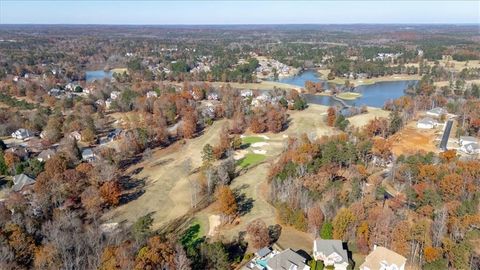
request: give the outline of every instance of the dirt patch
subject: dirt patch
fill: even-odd
[[[403,155],[414,154],[420,151],[429,152],[438,152],[437,143],[435,139],[438,137],[437,133],[440,132],[433,129],[431,130],[422,130],[418,129],[411,124],[394,135],[389,138],[389,140],[392,144],[392,151],[395,156]]]
[[[250,146],[256,148],[265,146],[269,145],[269,143],[263,142],[258,142],[254,143]]]
[[[282,231],[279,239],[277,243],[280,247],[285,248],[291,248],[295,250],[301,249],[311,254],[313,247],[313,242],[314,238],[311,234],[299,231],[294,228],[287,226],[282,226]]]
[[[253,153],[257,154],[261,154],[264,155],[268,152],[265,150],[253,150]]]
[[[219,215],[210,215],[208,219],[209,221],[209,229],[208,236],[215,236],[217,233],[217,229],[221,224],[221,219]]]
[[[245,155],[249,152],[246,150],[237,150],[239,151],[235,151],[234,156],[233,155],[234,160],[240,160],[245,157]]]

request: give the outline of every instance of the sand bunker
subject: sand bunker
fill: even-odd
[[[245,157],[245,155],[249,152],[245,150],[238,150],[240,151],[235,151],[234,156],[233,155],[234,160],[239,160]]]
[[[253,150],[253,153],[258,154],[264,154],[262,155],[266,154],[267,151],[265,150]]]
[[[217,231],[217,227],[221,225],[221,219],[219,215],[210,215],[209,218],[209,229],[208,236],[213,236],[215,235]]]
[[[257,142],[252,144],[251,143],[251,147],[252,147],[256,148],[266,146],[270,144],[266,142]]]

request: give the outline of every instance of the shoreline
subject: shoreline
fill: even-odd
[[[344,85],[347,80],[351,83],[353,83],[355,87],[363,85],[371,85],[377,83],[383,82],[398,81],[406,81],[419,80],[422,78],[418,75],[410,75],[400,74],[378,77],[367,79],[368,78],[362,79],[351,80],[346,78],[340,77],[336,77],[332,80],[327,80],[326,78],[330,70],[324,69],[314,69],[319,75],[321,79],[328,83],[334,83],[340,85]]]

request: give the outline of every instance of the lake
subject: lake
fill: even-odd
[[[86,81],[89,82],[93,81],[94,80],[102,80],[105,78],[109,79],[112,78],[113,72],[111,71],[98,70],[94,70],[92,71],[86,71]]]
[[[386,101],[398,98],[405,95],[404,90],[408,88],[408,86],[417,82],[418,81],[387,81],[383,82],[379,82],[374,84],[357,86],[354,91],[362,94],[362,97],[358,98],[355,100],[346,100],[345,102],[350,105],[357,106],[363,106],[363,105],[382,108]],[[280,79],[279,82],[291,84],[304,87],[306,81],[320,82],[324,82],[324,88],[328,90],[328,84],[325,80],[321,79],[316,71],[308,70],[296,76]],[[333,105],[338,105],[339,103],[329,96],[306,94],[304,95],[307,101],[307,102],[317,104],[330,106]]]

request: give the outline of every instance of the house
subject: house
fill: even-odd
[[[219,95],[216,93],[210,93],[209,95],[208,93],[207,99],[210,100],[219,100]]]
[[[76,131],[74,131],[70,133],[69,136],[70,139],[75,139],[77,141],[81,141],[82,137],[83,136],[79,133],[81,132]]]
[[[262,270],[266,269],[267,265],[267,261],[279,253],[277,250],[272,250],[272,248],[268,247],[263,247],[256,252],[255,255],[254,259],[251,260],[248,264],[246,268],[249,269]]]
[[[158,97],[158,96],[157,92],[153,91],[148,91],[146,94],[147,98],[154,98]]]
[[[476,143],[471,143],[463,145],[458,149],[463,152],[469,154],[480,154],[480,145]]]
[[[252,105],[255,107],[257,107],[261,105],[261,104],[265,104],[271,102],[271,96],[265,93],[255,97],[252,101]]]
[[[11,137],[21,140],[24,140],[33,136],[34,136],[33,132],[32,132],[27,129],[22,128],[17,130],[11,134]]]
[[[92,94],[94,89],[93,87],[89,86],[90,87],[85,87],[83,90],[84,93],[87,94]]]
[[[240,94],[241,96],[241,97],[245,98],[252,97],[253,95],[253,94],[252,90],[242,90]]]
[[[112,91],[110,94],[110,98],[111,100],[115,100],[120,96],[120,92],[118,91]]]
[[[315,260],[319,261],[323,261],[325,266],[333,266],[335,270],[346,270],[349,264],[348,261],[348,254],[347,250],[343,248],[343,244],[341,240],[336,240],[316,239],[313,243],[313,256]]]
[[[12,190],[16,192],[20,192],[25,187],[33,184],[36,182],[35,179],[32,178],[22,173],[23,174],[16,175],[14,176],[13,181],[14,185],[12,186]]]
[[[211,119],[215,118],[215,106],[213,104],[209,103],[208,103],[202,108],[201,112],[203,116]]]
[[[72,93],[75,89],[77,85],[76,85],[72,83],[69,83],[65,85],[65,90],[70,91],[72,91]]]
[[[115,140],[116,139],[120,136],[123,130],[119,128],[117,128],[112,131],[108,133],[107,138],[111,141]]]
[[[266,264],[266,269],[269,270],[310,270],[310,268],[307,264],[307,259],[301,255],[291,249],[287,249],[280,252],[274,256],[269,259]]]
[[[47,149],[40,152],[41,153],[37,156],[37,160],[44,162],[51,158],[51,157],[55,155],[55,151],[52,149]]]
[[[427,117],[420,119],[417,123],[417,128],[424,129],[431,129],[437,126],[438,124],[435,120],[429,117]]]
[[[95,103],[96,105],[100,107],[104,107],[106,104],[104,100],[102,99],[98,99]]]
[[[439,118],[443,115],[447,115],[448,113],[449,112],[445,109],[440,107],[436,107],[426,112],[427,115],[432,117]]]
[[[474,143],[474,144],[478,144],[478,139],[476,137],[470,136],[460,136],[459,141],[460,146],[463,146]]]
[[[365,262],[360,266],[360,270],[405,270],[406,258],[399,254],[384,247],[377,246],[375,245],[373,251],[365,258]]]
[[[53,88],[48,91],[48,95],[58,98],[60,98],[64,93],[64,91],[57,88]]]
[[[106,109],[109,109],[111,106],[113,100],[110,98],[109,98],[105,101],[105,105]]]
[[[260,258],[264,258],[268,256],[268,255],[272,253],[272,249],[269,247],[265,247],[260,249],[255,253],[256,256]]]
[[[91,162],[95,160],[95,155],[92,149],[90,148],[86,148],[84,149],[83,149],[81,154],[82,156],[82,160],[84,161]]]

